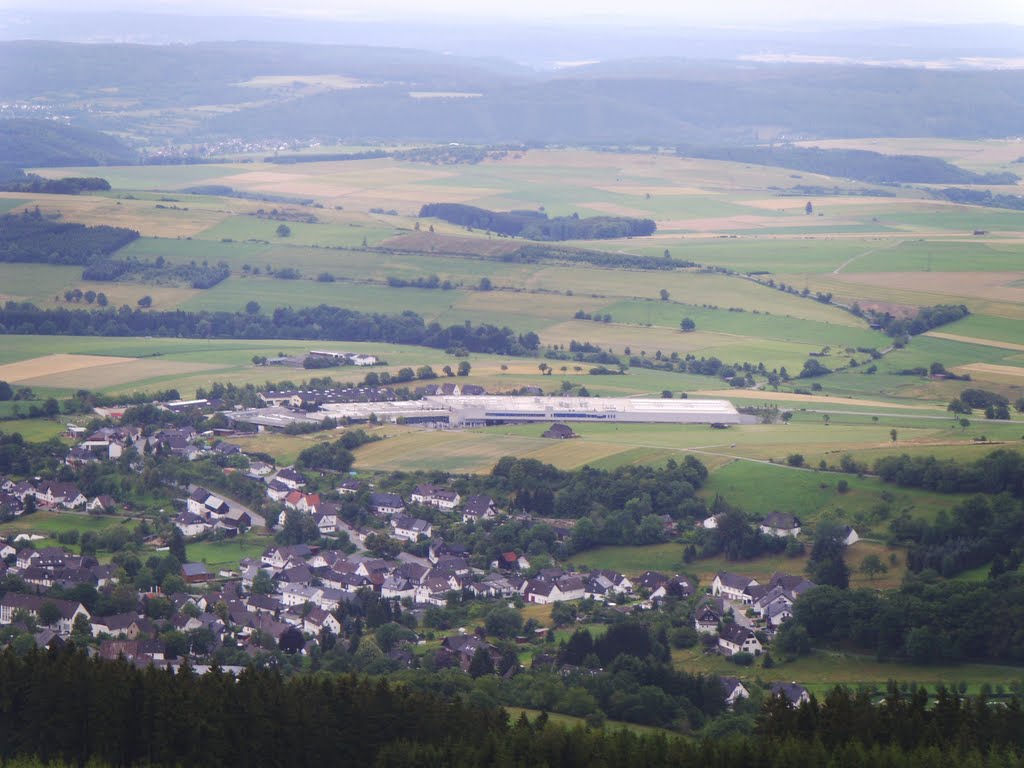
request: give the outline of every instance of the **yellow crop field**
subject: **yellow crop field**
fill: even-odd
[[[21,383],[51,376],[58,376],[64,374],[74,374],[89,368],[106,367],[133,362],[135,358],[90,355],[54,354],[0,366],[0,380],[16,383]]]

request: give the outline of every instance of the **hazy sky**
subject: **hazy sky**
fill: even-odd
[[[425,18],[440,21],[454,16],[474,19],[500,17],[523,21],[575,17],[648,20],[685,24],[743,26],[753,25],[784,26],[795,23],[838,22],[986,23],[1024,24],[1024,0],[860,0],[840,3],[832,0],[632,0],[628,3],[617,0],[436,0],[426,3],[420,0],[303,0],[294,3],[286,0],[150,0],[142,5],[135,0],[91,0],[88,10],[120,10],[198,14],[230,14],[319,17],[337,19]],[[0,9],[27,8],[58,8],[79,11],[87,10],[85,4],[71,0],[0,0]]]

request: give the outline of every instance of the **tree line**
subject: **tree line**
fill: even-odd
[[[467,352],[529,356],[536,354],[540,340],[534,333],[518,334],[508,328],[485,324],[474,326],[470,322],[444,327],[435,322],[428,324],[416,313],[409,311],[396,315],[369,313],[326,305],[304,308],[278,308],[271,315],[245,312],[226,312],[144,311],[124,306],[118,309],[42,309],[30,303],[7,302],[0,311],[0,333],[83,336],[138,336],[204,338],[292,339],[348,341],[380,341],[450,350],[452,354]]]
[[[628,217],[615,217],[603,216],[582,218],[575,214],[569,216],[550,218],[542,211],[517,210],[501,212],[455,203],[432,203],[422,206],[418,216],[422,218],[437,218],[450,223],[474,229],[479,229],[513,237],[518,236],[533,240],[548,241],[615,238],[652,235],[657,228],[653,220]]]
[[[111,189],[109,182],[102,178],[96,177],[68,177],[57,179],[47,179],[36,174],[28,173],[0,183],[0,191],[51,194],[77,195],[83,192],[92,191],[107,191]]]

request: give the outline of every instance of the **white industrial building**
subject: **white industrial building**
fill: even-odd
[[[449,411],[449,424],[456,426],[475,426],[493,423],[565,421],[599,423],[698,423],[739,424],[742,417],[728,400],[696,399],[664,399],[549,397],[485,396],[431,396],[423,399]]]
[[[274,407],[224,412],[232,421],[253,423],[260,430],[280,430],[295,422],[318,422],[329,417],[339,420],[366,421],[373,416],[382,422],[424,423],[428,422],[448,424],[454,427],[469,427],[503,423],[532,422],[716,424],[725,425],[741,423],[741,416],[729,401],[705,399],[659,399],[499,396],[429,396],[419,400],[387,402],[329,403],[322,405],[318,411],[304,412],[282,407]]]

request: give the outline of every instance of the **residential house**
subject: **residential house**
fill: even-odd
[[[335,489],[342,494],[357,494],[363,487],[363,482],[359,480],[345,480]]]
[[[851,546],[860,540],[860,537],[854,528],[847,526],[843,532],[843,544],[846,546]]]
[[[229,505],[222,499],[216,496],[204,488],[198,486],[190,495],[187,501],[187,510],[193,514],[205,518],[211,515],[226,515],[230,510]]]
[[[713,634],[717,633],[721,622],[722,614],[709,604],[703,604],[696,610],[694,620],[695,630],[700,633],[707,634]]]
[[[271,479],[268,483],[266,492],[268,497],[275,501],[283,501],[285,498],[292,490],[289,486],[275,479]]]
[[[278,482],[283,484],[290,489],[294,490],[302,487],[306,484],[306,480],[304,476],[293,468],[284,468],[279,471],[275,478]]]
[[[794,682],[772,682],[769,688],[771,696],[785,698],[791,706],[795,707],[810,701],[810,695],[806,688]]]
[[[313,513],[313,519],[316,524],[319,531],[322,535],[328,535],[337,533],[338,529],[338,521],[340,505],[325,502],[321,504],[320,511]]]
[[[102,513],[108,510],[112,510],[116,509],[116,502],[114,498],[108,495],[99,495],[89,502],[86,507],[87,511],[98,513]]]
[[[421,536],[425,538],[430,538],[432,531],[432,526],[428,521],[403,515],[397,515],[392,518],[393,536],[412,542],[417,542]]]
[[[136,640],[145,629],[151,629],[150,622],[140,619],[135,613],[125,613],[106,617],[93,617],[90,621],[93,637],[97,637],[104,633],[114,637],[122,636],[130,640]]]
[[[726,707],[731,710],[739,699],[746,699],[750,697],[750,693],[738,678],[725,676],[719,678],[722,686]]]
[[[753,602],[752,596],[747,592],[747,588],[758,583],[755,579],[728,572],[719,572],[711,583],[712,594],[718,596],[748,604]]]
[[[181,566],[181,575],[187,584],[206,583],[212,576],[205,564],[206,563],[186,563]]]
[[[445,638],[442,642],[442,648],[456,658],[460,667],[463,671],[468,671],[476,652],[489,653],[495,666],[500,662],[500,654],[495,647],[474,635],[453,635]]]
[[[667,598],[687,598],[694,594],[696,588],[690,580],[683,576],[677,574],[666,581],[656,589],[652,591],[650,596],[652,600],[661,600]]]
[[[314,607],[304,618],[302,627],[303,631],[313,635],[319,635],[325,630],[336,636],[341,634],[342,626],[336,617],[330,612],[318,607]]]
[[[400,495],[389,493],[381,493],[375,492],[370,495],[370,505],[372,510],[378,514],[391,515],[401,513],[405,511],[405,503]]]
[[[91,618],[89,613],[81,603],[42,596],[9,592],[0,599],[0,624],[11,624],[14,620],[14,615],[19,611],[24,611],[39,621],[39,611],[44,604],[51,603],[57,608],[59,616],[53,627],[59,632],[66,635],[71,632],[75,618],[79,615],[83,615],[87,619]]]
[[[491,497],[483,495],[472,495],[466,498],[466,502],[462,511],[462,519],[464,523],[487,519],[492,519],[497,516],[498,511],[494,501]]]
[[[637,589],[643,589],[652,592],[660,587],[668,581],[668,577],[660,572],[650,571],[645,571],[638,579],[636,585]]]
[[[399,599],[407,597],[413,599],[416,593],[416,586],[408,579],[393,574],[386,577],[381,587],[381,597]]]
[[[191,538],[205,534],[213,527],[206,519],[187,510],[174,518],[173,523],[181,532],[185,538]]]
[[[71,509],[83,506],[88,503],[88,499],[73,483],[44,481],[35,489],[37,501],[47,504]]]
[[[791,536],[795,537],[800,535],[801,527],[801,522],[792,514],[773,511],[762,520],[759,527],[760,531],[766,534],[780,537]]]
[[[445,510],[453,510],[462,499],[458,493],[450,489],[440,488],[430,484],[419,484],[414,489],[410,497],[412,502],[436,507]]]
[[[759,655],[763,649],[762,645],[756,636],[753,630],[737,623],[724,623],[721,628],[718,641],[719,651],[725,655],[731,655],[741,652],[745,652],[754,655]]]
[[[443,539],[438,538],[431,541],[428,551],[428,560],[435,565],[443,557],[449,556],[460,557],[467,557],[469,553],[465,548],[459,545],[445,542]]]

